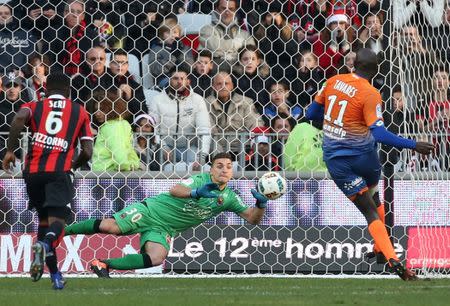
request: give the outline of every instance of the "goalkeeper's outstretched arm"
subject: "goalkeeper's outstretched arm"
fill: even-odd
[[[260,223],[264,215],[266,206],[268,201],[268,198],[264,195],[260,193],[255,189],[252,189],[251,192],[256,201],[255,206],[256,207],[249,208],[244,211],[239,215],[250,223],[256,225]]]

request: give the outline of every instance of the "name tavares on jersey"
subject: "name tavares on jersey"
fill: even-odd
[[[358,90],[354,87],[342,81],[338,80],[337,80],[333,88],[345,94],[350,97],[354,97],[357,91]]]

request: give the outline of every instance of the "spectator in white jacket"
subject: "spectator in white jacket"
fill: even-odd
[[[170,162],[177,162],[182,161],[188,163],[193,163],[193,170],[199,170],[206,161],[210,151],[211,137],[210,132],[211,128],[208,110],[204,98],[193,92],[190,86],[189,76],[190,72],[190,67],[184,63],[174,67],[169,72],[169,86],[160,94],[154,97],[150,104],[149,112],[157,118],[157,133],[161,138],[161,145],[165,153],[166,160]]]
[[[255,41],[249,33],[241,28],[238,24],[235,16],[238,8],[238,4],[236,0],[218,0],[215,5],[215,9],[212,15],[212,23],[203,27],[200,31],[200,49],[208,49],[213,55],[215,63],[219,69],[228,69],[234,65],[238,60],[238,50],[243,47],[250,45],[255,45]]]

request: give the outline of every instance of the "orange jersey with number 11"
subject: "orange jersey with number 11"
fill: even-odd
[[[323,146],[325,160],[336,156],[345,156],[358,155],[375,149],[375,141],[370,131],[369,127],[382,118],[381,96],[377,89],[372,86],[369,81],[354,74],[343,74],[334,76],[325,82],[315,98],[316,102],[324,106],[324,120],[323,125],[324,139]]]

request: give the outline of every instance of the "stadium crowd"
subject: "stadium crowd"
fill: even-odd
[[[385,120],[389,129],[404,135],[420,134],[432,138],[438,145],[435,153],[426,161],[417,156],[398,157],[397,170],[450,170],[450,96],[450,1],[442,0],[393,1],[393,22],[387,23],[387,14],[378,0],[255,0],[176,0],[134,1],[112,0],[11,0],[0,4],[0,119],[1,159],[12,117],[22,103],[45,98],[46,76],[53,70],[62,71],[72,79],[71,99],[85,106],[91,116],[92,130],[96,137],[91,169],[97,171],[119,171],[142,170],[165,171],[182,167],[198,170],[205,166],[213,153],[226,150],[233,154],[241,167],[247,170],[282,170],[320,171],[324,169],[321,154],[321,126],[304,120],[304,112],[325,80],[335,74],[352,72],[356,51],[363,47],[373,49],[379,56],[380,72],[372,82],[379,90],[392,89],[392,98],[385,103]],[[285,142],[290,142],[289,150],[284,150]],[[17,157],[21,159],[23,152],[17,152]],[[394,44],[388,46],[389,37]]]

